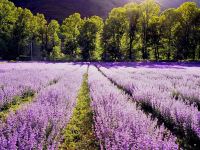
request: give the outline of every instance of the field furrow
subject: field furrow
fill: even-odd
[[[61,132],[66,125],[69,121],[74,107],[76,103],[76,99],[77,93],[81,85],[83,75],[86,71],[86,67],[80,67],[79,65],[79,70],[72,72],[65,73],[65,77],[61,78],[57,83],[50,86],[39,92],[35,98],[34,102],[22,108],[15,113],[8,116],[5,122],[0,122],[0,149],[57,149],[59,145],[61,138]]]
[[[14,106],[16,109],[16,105],[19,105],[25,103],[28,98],[30,102],[30,97],[32,97],[38,93],[45,88],[52,85],[57,83],[67,72],[71,72],[75,71],[80,67],[78,66],[68,66],[67,69],[57,67],[53,69],[53,68],[34,69],[14,70],[10,67],[10,72],[8,67],[5,73],[0,75],[1,79],[0,84],[1,85],[0,92],[0,112],[2,113],[7,112],[11,107],[11,110]]]
[[[130,101],[127,95],[119,90],[94,67],[90,67],[89,74],[89,80],[90,92],[92,99],[92,106],[94,110],[94,116],[96,133],[101,145],[101,149],[122,149],[126,150],[131,149],[178,149],[178,145],[175,143],[176,139],[173,135],[162,126],[158,127],[157,125],[157,121],[152,121],[150,116],[146,116],[141,110],[137,109],[136,104]]]
[[[177,137],[181,138],[180,144],[184,147],[195,149],[199,149],[200,133],[199,135],[200,128],[199,119],[199,112],[197,107],[188,105],[182,101],[174,98],[169,91],[156,85],[159,80],[153,82],[150,80],[143,79],[142,74],[140,74],[137,79],[132,77],[129,73],[123,72],[118,68],[118,72],[115,67],[107,69],[106,67],[100,67],[100,69],[105,75],[122,89],[124,90],[132,96],[133,100],[137,102],[142,108],[145,111],[152,114],[162,122],[164,123],[166,127],[172,131]],[[145,76],[152,76],[146,73]],[[163,87],[167,86],[163,83]]]
[[[70,149],[70,150],[74,149],[97,150],[99,149],[99,145],[98,141],[95,136],[94,130],[93,113],[93,112],[90,105],[91,101],[89,93],[88,80],[88,75],[87,72],[84,76],[83,82],[77,98],[77,102],[76,106],[73,111],[73,114],[67,126],[63,132],[63,141],[60,147],[61,150]]]
[[[138,63],[89,63],[85,62],[75,63],[38,63],[8,63],[0,66],[0,145],[0,149],[16,149],[63,150],[67,149],[72,150],[77,150],[81,149],[90,150],[152,150],[156,149],[163,150],[174,150],[178,149],[197,150],[200,148],[200,113],[199,109],[200,79],[198,65],[193,67],[168,63],[164,65],[145,65]]]

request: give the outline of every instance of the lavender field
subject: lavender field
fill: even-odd
[[[76,149],[93,150],[97,149],[106,150],[157,150],[200,149],[200,64],[194,63],[45,63],[41,62],[23,63],[16,63],[0,62],[0,150],[28,150],[37,149],[41,150],[45,149],[52,150],[63,149],[78,150]]]

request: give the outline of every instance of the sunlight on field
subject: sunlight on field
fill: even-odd
[[[0,65],[0,140],[0,149],[24,148],[29,149],[68,149],[77,147],[81,148],[96,149],[102,148],[109,149],[129,149],[130,147],[134,149],[163,149],[167,150],[183,148],[186,149],[200,149],[200,120],[199,116],[200,112],[200,63],[80,63],[37,63],[39,62],[25,63],[20,63],[7,63]]]
[[[200,150],[200,6],[200,0],[98,0],[17,0],[0,0],[0,150]]]

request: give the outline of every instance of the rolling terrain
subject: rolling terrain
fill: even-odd
[[[59,0],[61,1],[53,0],[38,0],[40,1],[32,0],[12,0],[10,1],[14,2],[16,6],[20,6],[21,7],[30,9],[32,12],[37,13],[41,13],[45,14],[45,15],[48,20],[52,19],[56,19],[60,21],[61,21],[65,18],[71,14],[75,12],[79,12],[82,16],[82,17],[86,17],[94,15],[97,15],[102,17],[105,18],[110,10],[115,7],[123,6],[125,4],[129,2],[138,2],[143,0]],[[176,7],[188,0],[157,0],[160,4],[163,9],[171,7]],[[199,3],[200,3],[200,1],[198,0],[192,0],[195,1]]]

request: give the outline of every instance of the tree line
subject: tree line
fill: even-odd
[[[153,0],[146,0],[141,3],[129,3],[122,7],[112,9],[107,18],[103,19],[98,16],[92,16],[88,18],[81,18],[80,13],[75,13],[66,18],[60,25],[58,21],[54,20],[47,22],[43,14],[39,14],[33,15],[30,10],[17,7],[11,2],[7,0],[0,0],[0,57],[3,59],[18,59],[22,54],[31,55],[30,47],[32,48],[35,44],[39,45],[39,48],[42,53],[42,57],[51,60],[89,61],[125,61],[148,60],[200,60],[200,9],[195,2],[186,2],[177,8],[171,8],[161,11],[160,5]]]

